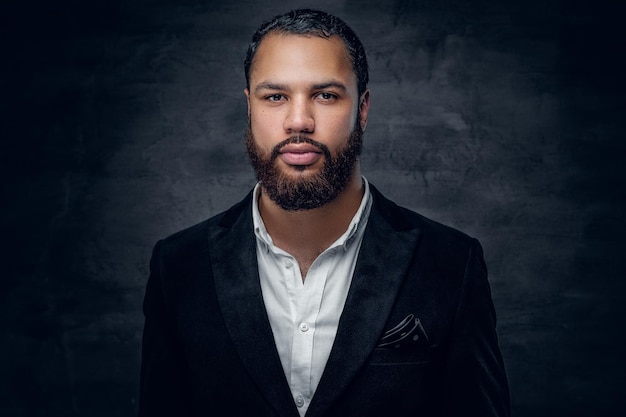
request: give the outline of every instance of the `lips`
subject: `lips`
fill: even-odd
[[[304,166],[311,165],[318,161],[323,155],[323,154],[319,148],[309,143],[290,143],[292,144],[287,144],[280,149],[278,157],[284,162],[289,165],[300,166]]]

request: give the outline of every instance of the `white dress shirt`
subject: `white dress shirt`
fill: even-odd
[[[292,255],[275,246],[263,223],[258,207],[259,184],[254,189],[253,219],[257,245],[257,256],[262,294],[280,359],[296,405],[301,416],[305,414],[322,375],[334,341],[339,321],[347,296],[372,203],[368,182],[363,178],[365,190],[360,206],[345,232],[312,263],[303,282],[298,263]]]

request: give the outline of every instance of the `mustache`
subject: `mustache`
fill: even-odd
[[[271,160],[276,159],[280,153],[281,149],[285,146],[289,144],[295,144],[306,143],[314,146],[319,149],[322,154],[328,159],[331,157],[330,152],[327,146],[304,135],[294,135],[280,142],[272,148]]]

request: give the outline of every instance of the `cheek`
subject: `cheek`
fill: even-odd
[[[343,139],[351,134],[353,130],[355,125],[356,115],[348,114],[341,117],[337,117],[329,118],[327,123],[327,127],[329,131],[339,140]]]
[[[251,113],[251,126],[255,135],[259,134],[268,133],[272,133],[282,128],[282,122],[278,114],[271,112],[264,110],[260,110],[254,111],[254,109]]]
[[[319,113],[316,125],[317,125],[324,120],[326,125],[339,133],[338,131],[351,132],[355,124],[357,112],[358,109],[354,106],[349,106],[347,105],[331,109],[323,109],[323,111]]]

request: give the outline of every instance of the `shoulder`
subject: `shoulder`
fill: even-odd
[[[421,259],[428,259],[428,263],[437,265],[445,270],[452,269],[456,270],[463,269],[470,258],[482,260],[483,255],[481,245],[477,239],[457,229],[428,218],[414,211],[398,205],[381,194],[376,188],[372,186],[373,207],[370,221],[388,223],[394,230],[417,234],[419,238],[418,250]]]
[[[375,214],[374,218],[379,217],[390,224],[395,230],[418,230],[422,236],[451,244],[456,244],[469,245],[474,239],[465,233],[459,230],[428,218],[412,210],[398,205],[394,202],[387,198],[379,191],[375,187],[370,185],[373,199],[373,211]]]
[[[180,259],[192,257],[208,252],[208,247],[209,239],[222,230],[227,229],[240,218],[250,203],[250,193],[244,199],[227,210],[217,214],[208,219],[179,231],[159,241],[155,250],[159,249],[162,255],[168,258],[175,258]]]

